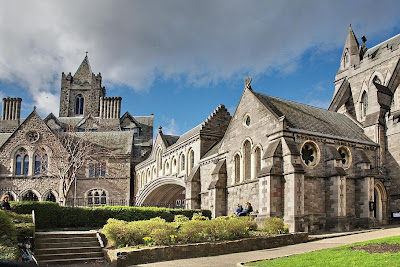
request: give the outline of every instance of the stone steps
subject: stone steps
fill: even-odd
[[[61,231],[59,232],[41,232],[35,233],[35,256],[39,264],[61,265],[76,264],[99,260],[103,260],[104,256],[101,246],[97,237],[96,231]]]

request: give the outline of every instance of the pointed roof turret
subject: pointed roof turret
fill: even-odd
[[[87,53],[84,59],[76,72],[73,77],[74,77],[74,82],[77,83],[82,84],[86,83],[91,84],[92,78],[92,72],[88,58]]]
[[[361,56],[361,49],[356,37],[352,29],[351,25],[350,24],[348,34],[346,39],[343,51],[341,61],[339,72],[343,70],[347,69],[351,66],[357,66],[360,64]]]
[[[344,49],[346,50],[346,47],[349,51],[351,56],[352,55],[359,54],[359,44],[350,24],[349,29],[349,31],[346,40]]]

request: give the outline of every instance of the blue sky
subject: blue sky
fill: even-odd
[[[317,1],[240,1],[232,0],[208,1],[154,1],[12,1],[0,0],[0,96],[23,97],[22,116],[27,116],[36,105],[39,112],[44,117],[50,112],[58,114],[60,83],[61,72],[75,74],[87,50],[93,73],[101,72],[108,96],[123,96],[122,112],[128,111],[133,115],[155,115],[154,127],[163,126],[164,133],[179,135],[189,130],[206,119],[219,104],[223,104],[233,113],[243,91],[245,77],[253,77],[252,87],[255,91],[325,108],[329,105],[334,90],[333,81],[338,68],[343,47],[350,23],[359,41],[364,34],[369,48],[395,35],[400,33],[399,1]]]

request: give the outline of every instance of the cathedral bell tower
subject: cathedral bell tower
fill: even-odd
[[[95,117],[99,117],[100,105],[100,98],[106,96],[105,88],[101,86],[102,81],[101,72],[97,76],[92,72],[87,54],[73,77],[70,72],[67,76],[62,72],[60,105],[59,116],[62,117],[83,117],[90,114]]]

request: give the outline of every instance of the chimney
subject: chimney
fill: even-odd
[[[120,97],[100,97],[100,118],[103,119],[120,119],[121,103],[122,98]]]
[[[20,118],[21,105],[22,99],[20,98],[16,98],[6,97],[8,98],[3,98],[2,116],[2,120],[19,120]]]

